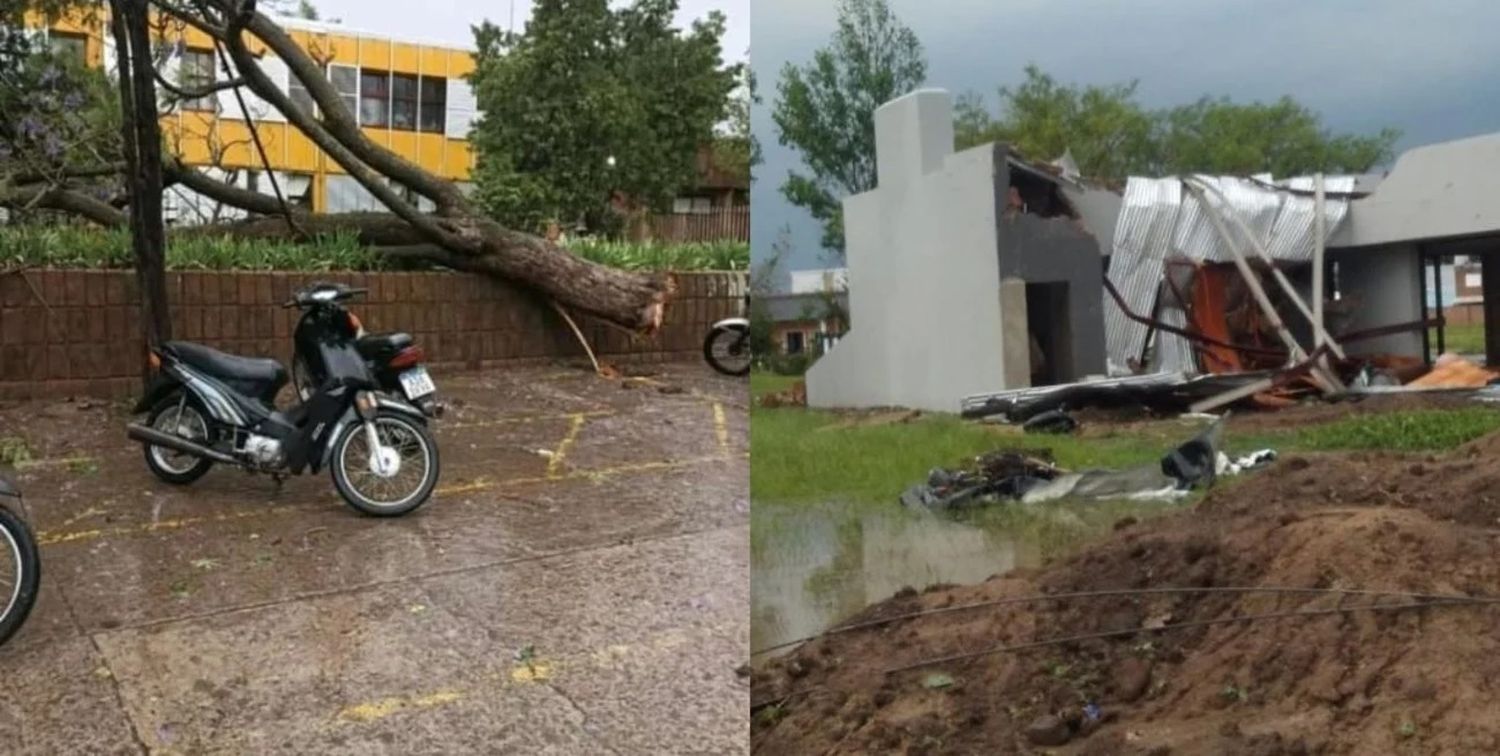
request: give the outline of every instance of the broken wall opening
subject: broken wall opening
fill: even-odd
[[[1073,355],[1073,333],[1070,315],[1069,286],[1067,282],[1026,282],[1025,287],[1027,321],[1031,351],[1031,386],[1041,386],[1072,382],[1080,378],[1076,370]]]

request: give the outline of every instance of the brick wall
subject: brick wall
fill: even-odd
[[[175,272],[167,274],[174,338],[195,341],[235,354],[291,359],[291,334],[299,311],[279,307],[297,289],[314,281],[339,281],[371,292],[349,306],[370,331],[400,330],[412,333],[433,366],[471,368],[582,357],[582,350],[561,318],[546,304],[520,288],[477,276],[453,273],[323,273]],[[0,399],[74,395],[113,397],[138,393],[142,347],[139,335],[138,293],[133,271],[30,270],[0,275]],[[578,322],[598,353],[617,363],[701,358],[701,342],[712,321],[739,313],[744,276],[737,273],[678,273],[679,290],[659,335],[641,340],[585,317]]]

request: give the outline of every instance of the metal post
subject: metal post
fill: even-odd
[[[1433,269],[1435,296],[1435,307],[1436,315],[1443,320],[1437,327],[1437,352],[1440,357],[1445,351],[1445,327],[1446,323],[1443,299],[1443,290],[1441,276],[1442,255],[1433,257],[1432,261]]]
[[[1326,223],[1325,212],[1325,183],[1323,174],[1319,173],[1315,175],[1315,214],[1314,225],[1315,243],[1312,276],[1313,318],[1315,326],[1314,331],[1314,348],[1322,346],[1324,342],[1325,256]]]

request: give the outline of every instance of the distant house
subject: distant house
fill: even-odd
[[[806,355],[819,356],[833,345],[848,327],[841,314],[847,311],[848,301],[846,292],[828,294],[816,292],[765,296],[758,298],[773,325],[771,337],[777,353],[785,356]],[[830,295],[837,306],[836,312],[830,307]]]
[[[713,145],[704,145],[697,152],[696,179],[692,185],[681,190],[673,200],[671,212],[654,214],[637,220],[631,231],[632,238],[682,242],[731,240],[749,241],[749,176],[746,172],[729,170],[716,163]]]

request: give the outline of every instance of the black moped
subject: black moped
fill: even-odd
[[[142,443],[147,467],[161,480],[178,485],[196,481],[217,462],[278,477],[329,468],[336,488],[344,500],[358,511],[377,516],[398,516],[416,509],[428,499],[439,477],[438,450],[422,410],[400,396],[381,392],[351,329],[327,319],[303,319],[296,342],[296,359],[319,363],[325,372],[319,385],[294,406],[283,411],[275,407],[276,396],[288,382],[287,369],[277,360],[235,356],[191,342],[167,341],[149,355],[156,374],[134,412],[148,413],[145,424],[129,424],[128,437]],[[300,292],[294,301],[320,295],[317,288]]]

